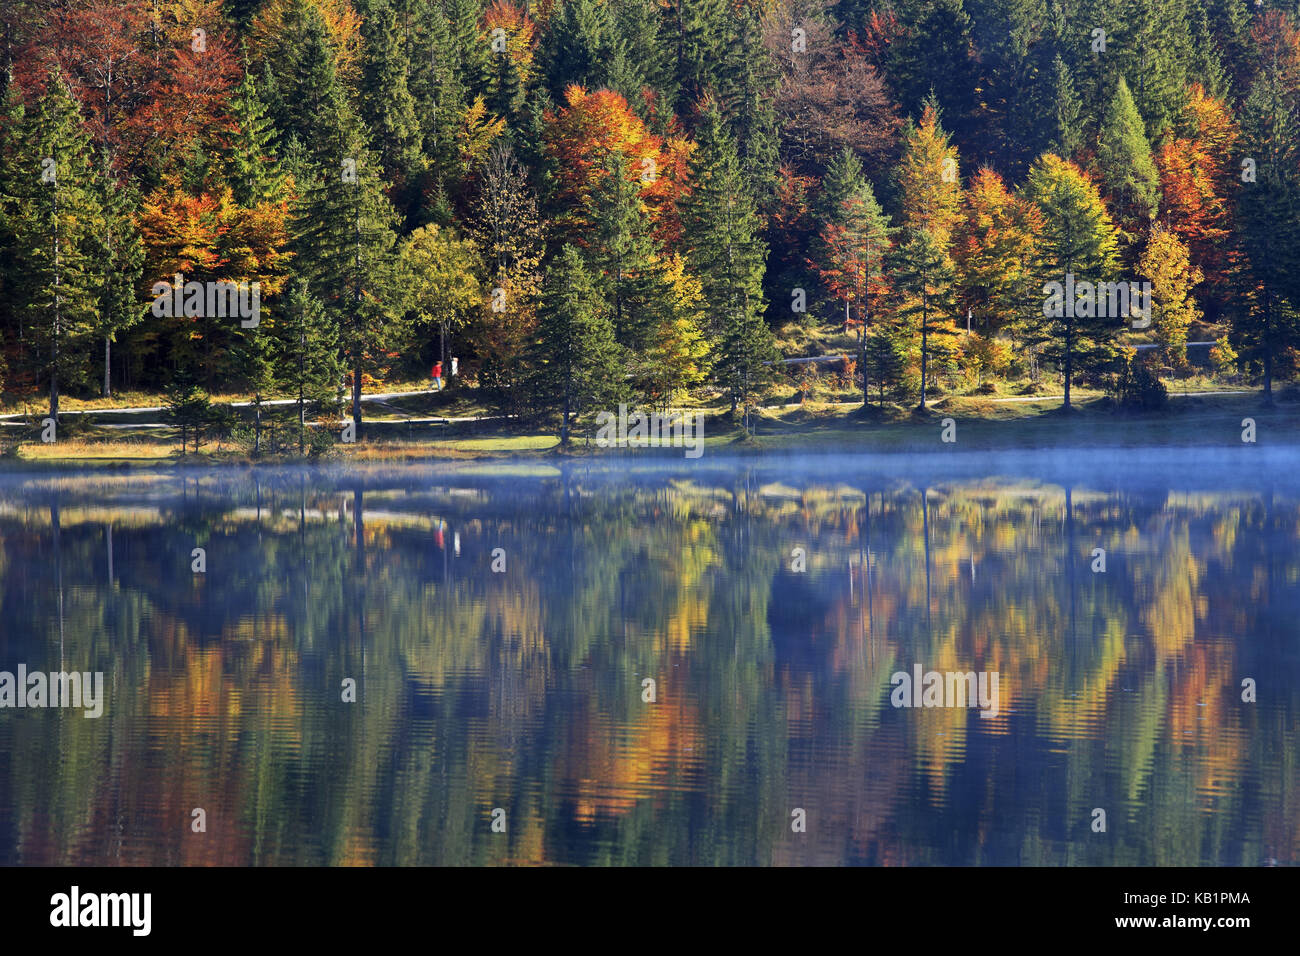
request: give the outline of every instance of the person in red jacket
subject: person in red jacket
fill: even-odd
[[[438,361],[434,365],[431,373],[436,389],[440,390],[443,388],[442,375],[442,362]]]

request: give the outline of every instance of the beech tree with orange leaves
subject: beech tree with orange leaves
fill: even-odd
[[[1239,181],[1232,167],[1233,154],[1239,137],[1237,126],[1223,101],[1211,96],[1198,84],[1190,89],[1187,104],[1177,125],[1177,134],[1163,142],[1156,154],[1161,186],[1160,223],[1187,244],[1193,262],[1204,271],[1207,284],[1220,300],[1227,290],[1233,259],[1231,244],[1226,241],[1232,230],[1232,193]]]
[[[609,90],[588,91],[575,85],[566,91],[564,107],[547,117],[547,153],[555,162],[557,182],[554,200],[557,208],[556,223],[559,232],[581,240],[581,232],[592,224],[591,197],[594,186],[606,173],[607,155],[619,152],[631,166],[639,183],[639,190],[658,239],[671,247],[682,234],[678,204],[687,182],[687,166],[693,146],[685,137],[676,136],[662,137],[650,131],[619,94]]]

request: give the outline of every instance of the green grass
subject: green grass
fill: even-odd
[[[989,396],[950,396],[934,400],[926,413],[894,406],[863,411],[858,403],[807,402],[756,410],[754,434],[747,436],[725,408],[704,409],[706,455],[749,455],[769,453],[897,452],[1064,448],[1227,447],[1241,444],[1241,419],[1254,418],[1260,444],[1300,444],[1300,404],[1292,391],[1272,406],[1265,406],[1256,394],[1171,398],[1162,409],[1139,413],[1118,411],[1096,393],[1081,391],[1074,410],[1065,414],[1057,397],[1020,402],[996,402]],[[584,422],[568,449],[560,449],[556,434],[525,431],[496,422],[477,422],[469,435],[463,429],[426,426],[404,429],[393,418],[388,423],[368,418],[377,427],[355,444],[335,445],[327,460],[364,463],[432,461],[533,461],[540,467],[553,458],[618,456],[630,458],[683,457],[684,449],[601,449],[589,441],[595,428]],[[207,440],[199,454],[180,455],[175,436],[166,427],[126,433],[87,423],[62,433],[58,443],[47,445],[34,439],[34,432],[0,435],[0,468],[47,467],[154,467],[178,464],[254,464],[246,446],[225,441]],[[956,444],[940,441],[944,418],[956,422]],[[257,459],[266,463],[303,460],[293,452]]]

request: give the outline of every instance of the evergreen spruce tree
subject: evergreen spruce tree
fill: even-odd
[[[774,94],[780,83],[774,63],[762,43],[763,29],[757,11],[745,10],[731,17],[733,34],[725,47],[725,58],[716,68],[716,84],[719,105],[736,142],[742,169],[751,185],[751,192],[760,211],[769,208],[775,193],[779,163],[779,133]]]
[[[731,13],[726,0],[670,0],[665,13],[668,22],[662,34],[674,64],[674,86],[677,92],[675,112],[682,114],[703,95],[717,91],[715,71],[728,55],[725,47],[731,32],[719,26],[727,23]]]
[[[231,136],[225,162],[225,177],[230,186],[236,202],[245,208],[251,208],[261,203],[280,199],[285,179],[274,154],[276,132],[251,71],[246,64],[244,75],[230,102],[230,112],[237,126]]]
[[[822,222],[832,221],[843,208],[844,203],[860,193],[867,180],[862,162],[852,149],[845,148],[833,158],[824,175],[814,208],[815,216]]]
[[[465,91],[466,102],[472,102],[475,96],[487,96],[492,72],[491,61],[491,40],[481,27],[485,4],[480,0],[445,0],[444,7],[450,34],[449,49],[454,57],[460,84]]]
[[[538,407],[557,410],[561,413],[560,437],[562,446],[569,443],[574,416],[591,409],[617,404],[622,394],[623,361],[605,305],[576,247],[566,244],[548,272],[540,311],[539,340],[534,352],[534,385]]]
[[[494,114],[506,120],[509,128],[513,129],[518,128],[526,96],[526,91],[515,59],[508,50],[492,53],[492,74],[487,103]]]
[[[1189,0],[1188,19],[1191,32],[1191,51],[1188,62],[1187,74],[1189,82],[1199,83],[1211,95],[1220,99],[1230,98],[1232,84],[1221,53],[1226,41],[1217,35],[1211,26],[1209,11],[1205,0]]]
[[[962,0],[898,0],[894,8],[905,31],[888,47],[887,74],[905,113],[919,113],[926,98],[933,96],[942,109],[945,119],[961,143],[965,144],[972,130],[975,111],[975,92],[979,85],[977,69],[972,58],[971,23]]]
[[[1093,183],[1073,164],[1052,154],[1044,154],[1032,167],[1025,188],[1026,196],[1040,207],[1044,228],[1039,238],[1040,266],[1044,283],[1057,282],[1064,288],[1072,275],[1076,283],[1111,281],[1117,268],[1118,234]],[[1044,357],[1059,364],[1064,378],[1064,408],[1070,409],[1073,377],[1082,371],[1096,371],[1106,368],[1114,358],[1113,342],[1122,325],[1122,318],[1095,314],[1103,310],[1092,308],[1076,310],[1073,303],[1059,301],[1060,309],[1045,303],[1026,336],[1027,343],[1041,349]]]
[[[666,111],[661,108],[654,117],[647,116],[641,92],[647,87],[658,103],[671,104],[675,98],[674,60],[663,39],[667,27],[663,8],[636,0],[611,0],[613,40],[611,50],[608,85],[623,95],[633,109],[646,120],[657,119],[661,124],[667,121]],[[666,131],[662,125],[654,130],[661,135]]]
[[[88,137],[83,128],[78,107],[63,76],[50,73],[45,92],[23,120],[11,187],[10,207],[15,246],[14,289],[31,348],[29,362],[48,386],[50,417],[57,420],[61,385],[86,380],[88,349],[97,328],[96,298],[99,292],[93,255],[96,231],[102,224]]]
[[[1070,68],[1058,53],[1052,64],[1053,107],[1050,119],[1052,134],[1047,150],[1066,158],[1074,156],[1083,144],[1082,123],[1082,105],[1076,92]]]
[[[200,388],[194,369],[188,365],[181,365],[174,370],[165,389],[165,417],[180,429],[181,454],[187,451],[187,442],[192,439],[196,454],[200,450],[203,428],[211,416],[210,397]]]
[[[1256,181],[1243,183],[1238,193],[1237,214],[1241,247],[1247,262],[1242,275],[1244,296],[1234,320],[1233,343],[1243,358],[1260,363],[1264,400],[1272,402],[1274,379],[1281,359],[1288,349],[1300,348],[1300,131],[1296,124],[1296,106],[1283,85],[1276,64],[1271,64],[1258,79],[1243,105],[1241,153],[1255,161]]]
[[[266,309],[261,309],[256,326],[246,328],[241,324],[235,333],[232,345],[233,366],[250,396],[254,419],[254,456],[261,455],[262,449],[263,413],[265,403],[277,388],[279,367],[276,362],[275,345],[273,337],[277,321],[271,318]]]
[[[608,303],[617,341],[629,349],[632,356],[643,354],[650,344],[658,303],[655,299],[657,288],[653,281],[657,250],[630,164],[622,152],[612,152],[605,158],[604,173],[591,191],[593,231],[587,254],[595,275],[595,284]]]
[[[707,109],[692,164],[693,193],[683,207],[683,227],[692,271],[701,281],[706,308],[714,320],[709,331],[715,350],[714,370],[720,385],[729,396],[733,413],[741,401],[748,402],[749,391],[762,379],[763,364],[775,353],[772,337],[764,322],[762,287],[767,249],[760,236],[761,225],[741,167],[735,143],[716,108]]]
[[[352,123],[332,124],[336,145],[332,157],[323,156],[307,168],[293,216],[293,246],[296,276],[320,292],[326,312],[334,319],[352,378],[352,416],[355,427],[360,431],[362,379],[386,351],[400,343],[405,305],[395,246],[396,214],[383,191],[376,157],[365,147],[360,127]],[[333,120],[346,120],[345,115],[336,111]]]
[[[1120,76],[1115,92],[1101,124],[1096,157],[1097,165],[1109,197],[1112,211],[1121,229],[1122,237],[1131,242],[1142,227],[1155,216],[1159,199],[1159,177],[1145,133],[1142,120],[1124,79]]]
[[[925,411],[929,380],[928,373],[931,359],[946,352],[945,342],[954,334],[952,320],[956,312],[955,287],[955,270],[946,250],[944,240],[931,229],[921,228],[908,231],[893,255],[893,278],[903,297],[897,312],[900,317],[914,320],[920,336],[921,372],[919,410]]]
[[[1210,27],[1219,47],[1219,57],[1225,71],[1228,83],[1237,96],[1241,96],[1250,88],[1252,75],[1251,6],[1239,0],[1202,0]]]
[[[458,67],[459,55],[455,48],[450,24],[439,0],[399,0],[399,8],[406,23],[409,79],[408,87],[414,100],[416,116],[420,123],[422,148],[437,186],[445,190],[457,167],[455,136],[460,121],[468,107],[466,87]]]
[[[363,50],[360,98],[361,110],[373,135],[373,146],[378,155],[386,180],[394,184],[399,193],[417,180],[423,169],[422,132],[416,111],[416,102],[408,86],[410,63],[406,48],[406,39],[399,27],[398,11],[390,0],[361,0],[357,8],[362,17]]]
[[[549,27],[548,40],[544,48],[543,67],[547,88],[555,100],[562,101],[567,88],[574,84],[593,90],[606,85],[614,46],[612,11],[608,4],[599,0],[569,0],[556,11]]]
[[[867,334],[860,359],[864,384],[869,381],[876,392],[879,403],[883,405],[887,401],[906,401],[907,344],[894,328],[884,325],[877,325]]]
[[[327,126],[339,103],[348,102],[348,95],[338,75],[337,59],[327,26],[316,8],[302,0],[296,0],[289,8],[283,23],[282,33],[264,61],[266,72],[258,84],[258,92],[266,106],[277,135],[274,152],[282,157],[288,152],[293,141],[297,141],[314,160],[327,150],[332,131]]]
[[[1186,102],[1186,90],[1190,82],[1201,79],[1189,74],[1195,47],[1188,15],[1188,0],[1133,0],[1123,8],[1123,41],[1120,45],[1120,67],[1124,76],[1128,78],[1138,113],[1145,121],[1145,135],[1152,141],[1158,140],[1174,123]]]
[[[133,188],[119,184],[108,165],[107,156],[94,182],[94,200],[98,208],[98,215],[88,243],[94,285],[96,290],[95,305],[97,316],[95,336],[103,342],[104,371],[101,395],[106,398],[111,396],[112,343],[139,323],[147,313],[138,293],[143,274],[145,252],[139,230],[131,213],[140,205]]]
[[[858,313],[859,373],[864,375],[862,384],[864,406],[868,401],[868,379],[865,375],[867,367],[864,353],[870,315],[870,303],[874,289],[882,283],[885,258],[893,231],[863,172],[861,164],[851,150],[845,149],[833,162],[827,173],[818,205],[823,222],[816,249],[820,271],[844,302],[845,329],[849,327],[850,305],[856,302]]]
[[[306,450],[306,408],[310,403],[319,409],[332,406],[338,401],[343,370],[339,357],[337,325],[327,314],[319,300],[311,294],[309,284],[302,280],[293,280],[282,298],[281,315],[275,326],[275,359],[280,385],[295,399],[300,454]]]

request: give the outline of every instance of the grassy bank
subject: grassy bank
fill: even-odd
[[[1019,449],[1082,448],[1229,447],[1242,444],[1243,419],[1253,419],[1259,445],[1300,444],[1300,402],[1290,399],[1266,406],[1257,394],[1217,394],[1172,398],[1161,410],[1122,412],[1100,397],[1087,395],[1070,413],[1062,410],[1060,398],[1048,397],[1010,403],[984,397],[953,397],[936,400],[925,413],[895,407],[863,409],[854,403],[805,403],[757,410],[752,418],[752,434],[746,435],[736,420],[722,409],[705,410],[705,455],[817,454],[830,452],[895,453],[926,451],[974,452]],[[594,430],[579,431],[568,449],[561,449],[555,434],[519,429],[501,421],[465,422],[455,427],[427,422],[416,424],[390,412],[367,419],[359,442],[336,445],[318,461],[376,463],[441,460],[552,459],[559,457],[683,456],[683,449],[605,449],[594,444]],[[302,461],[296,450],[253,457],[246,443],[212,439],[182,455],[171,429],[163,427],[124,432],[91,422],[55,443],[44,444],[28,433],[7,436],[0,462],[3,469],[80,468],[153,468],[191,465]],[[955,441],[944,442],[945,429]]]

